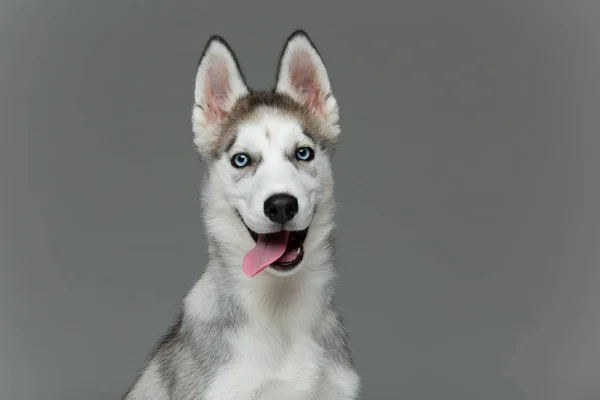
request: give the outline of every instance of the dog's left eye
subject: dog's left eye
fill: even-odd
[[[231,162],[232,165],[237,168],[242,168],[246,166],[250,163],[250,158],[248,154],[244,153],[237,153],[232,157]]]
[[[314,157],[314,150],[309,147],[303,147],[296,150],[296,158],[301,161],[309,161],[313,159]]]

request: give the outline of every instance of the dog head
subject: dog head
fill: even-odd
[[[331,92],[330,81],[324,64],[314,45],[304,32],[298,30],[288,38],[280,58],[276,87],[271,91],[255,92],[248,88],[233,51],[222,38],[214,37],[210,39],[201,58],[196,76],[192,119],[195,143],[201,156],[209,165],[209,198],[205,204],[209,209],[209,229],[218,241],[228,243],[243,250],[242,265],[247,276],[254,276],[265,268],[277,275],[288,275],[295,272],[311,251],[309,237],[315,239],[318,231],[331,223],[333,182],[330,164],[330,158],[336,146],[339,133],[337,101]]]

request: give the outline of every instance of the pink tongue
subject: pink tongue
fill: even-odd
[[[281,231],[277,233],[265,235],[260,234],[256,246],[248,252],[244,258],[242,268],[243,272],[249,277],[253,277],[283,256],[286,250],[289,235],[289,231]]]

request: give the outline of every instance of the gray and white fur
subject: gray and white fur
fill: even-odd
[[[210,39],[201,58],[196,75],[192,121],[195,144],[208,169],[202,192],[205,222],[209,244],[209,260],[203,275],[183,300],[179,317],[151,354],[144,369],[124,396],[123,400],[334,400],[357,399],[360,381],[354,367],[348,335],[334,301],[335,267],[333,260],[334,214],[333,178],[330,161],[340,133],[337,102],[332,93],[325,65],[309,37],[303,31],[297,31],[288,38],[281,55],[276,86],[272,91],[256,92],[248,88],[233,52],[223,39],[215,36]],[[249,231],[267,235],[282,229],[297,231],[308,229],[303,245],[303,260],[291,270],[269,267],[251,279],[241,271],[244,255],[257,244]],[[278,193],[284,193],[297,198],[297,213],[282,225],[265,216],[264,200]],[[310,147],[314,157],[306,162],[293,156],[299,147]],[[234,166],[232,158],[241,152],[253,160],[244,168]]]

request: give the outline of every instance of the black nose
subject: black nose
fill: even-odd
[[[296,198],[287,194],[277,194],[268,198],[264,203],[264,214],[272,221],[278,223],[283,224],[292,219],[298,213],[298,203]]]

